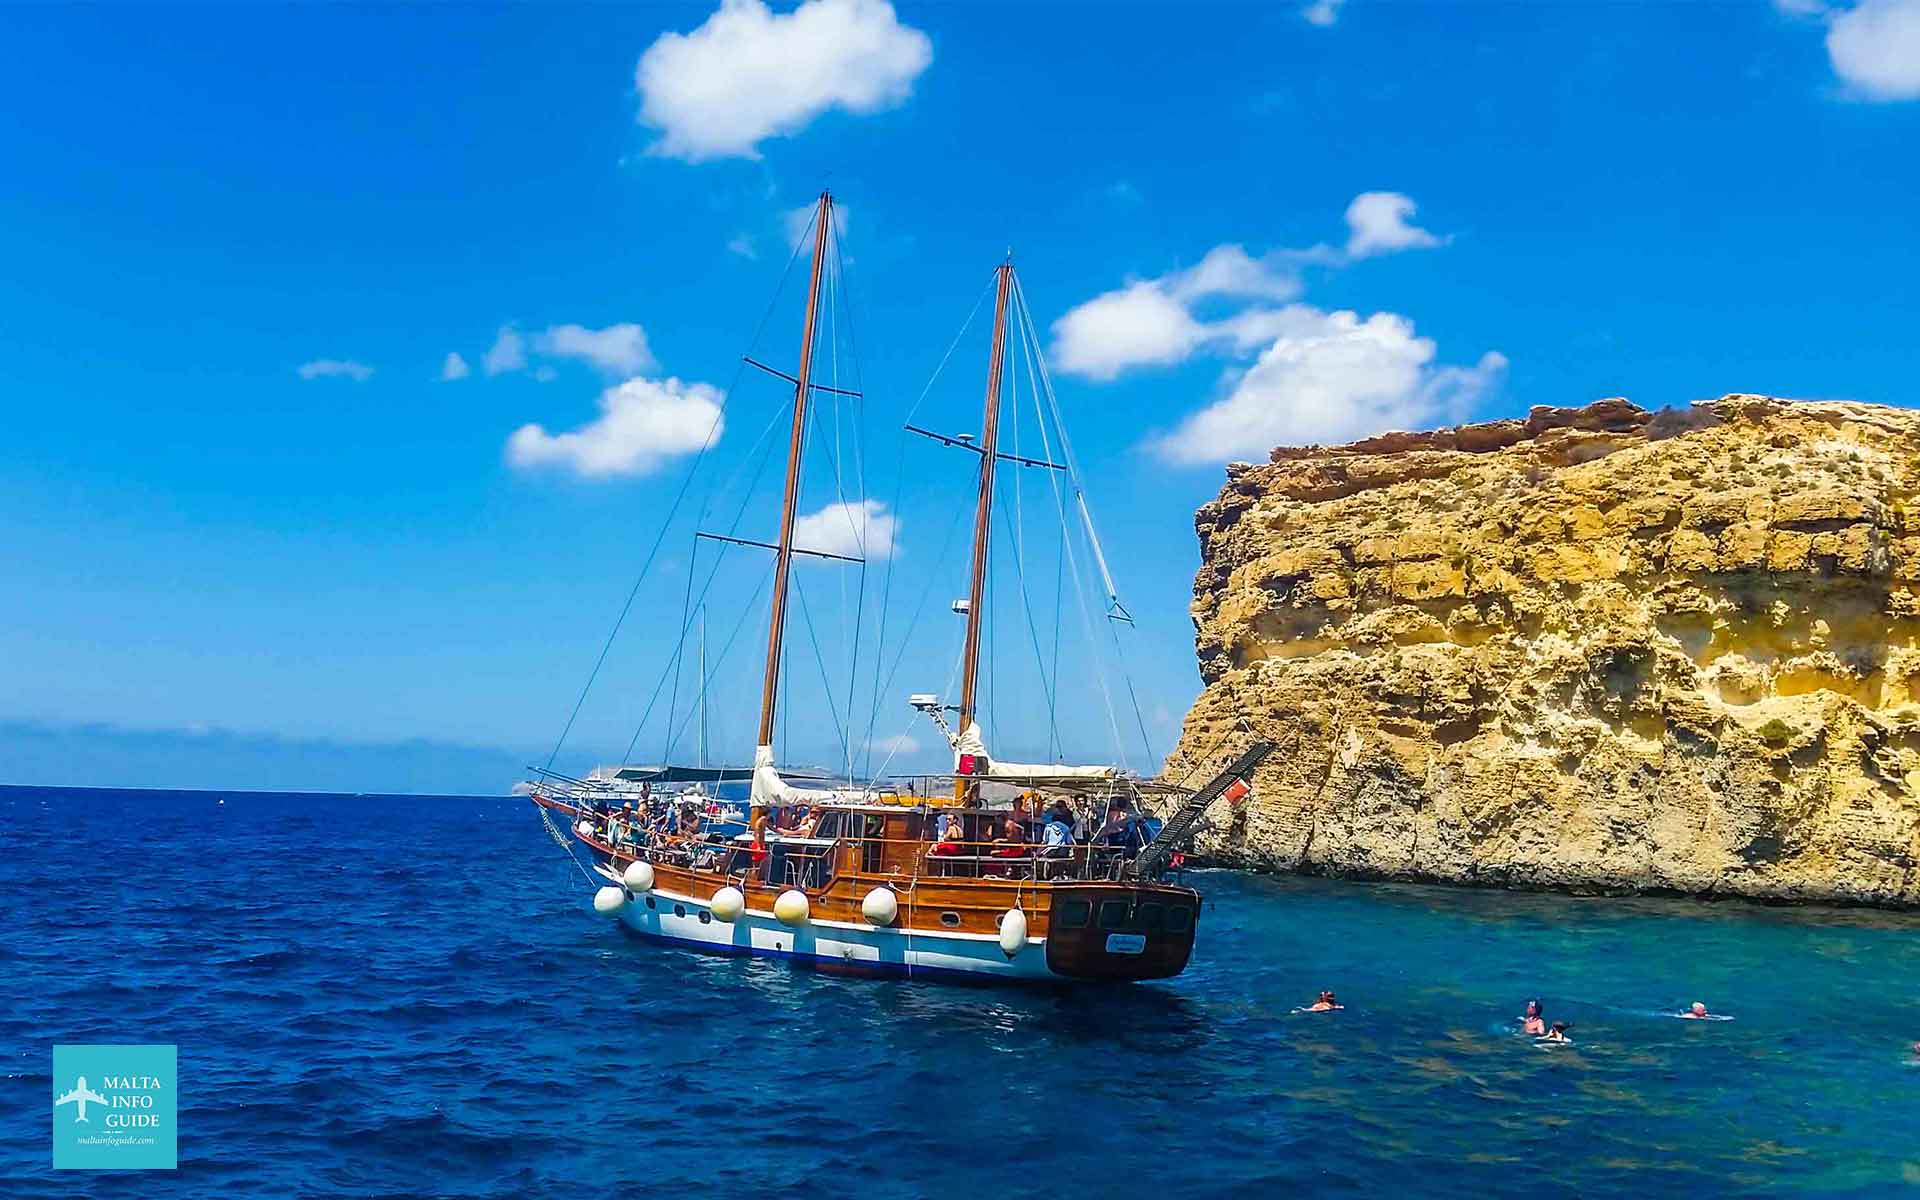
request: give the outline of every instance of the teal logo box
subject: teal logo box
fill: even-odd
[[[174,1169],[177,1165],[178,1100],[177,1049],[174,1045],[54,1045],[53,1050],[52,1166],[56,1169],[124,1170],[133,1169]]]

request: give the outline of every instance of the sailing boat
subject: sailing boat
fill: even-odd
[[[800,785],[776,766],[774,739],[794,539],[822,277],[834,198],[821,194],[813,227],[812,266],[797,368],[755,753],[752,769],[708,768],[699,775],[750,780],[751,828],[729,835],[683,825],[669,834],[636,829],[622,815],[554,776],[534,788],[533,799],[545,812],[565,812],[601,881],[593,906],[636,934],[703,951],[782,957],[833,970],[928,979],[1133,981],[1174,976],[1188,965],[1201,908],[1197,891],[1166,879],[1169,866],[1215,800],[1245,796],[1253,769],[1272,747],[1257,742],[1196,792],[1138,778],[1115,767],[1000,762],[989,754],[979,724],[980,659],[996,471],[1005,460],[998,441],[1012,264],[997,267],[994,325],[981,438],[935,438],[979,455],[960,703],[951,710],[931,693],[909,701],[936,723],[955,751],[950,790],[923,795],[877,783],[822,788]],[[1173,808],[1156,832],[1141,817],[1150,798]],[[1007,832],[1031,826],[1043,809],[1048,831],[1040,843]],[[1099,830],[1088,840],[1062,830]]]

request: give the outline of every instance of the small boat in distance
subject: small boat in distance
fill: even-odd
[[[794,393],[783,502],[771,584],[771,605],[756,749],[750,768],[619,768],[582,781],[546,773],[530,790],[544,817],[559,813],[602,881],[593,906],[637,934],[696,950],[781,957],[832,970],[927,979],[1133,981],[1176,976],[1189,963],[1201,910],[1199,893],[1169,878],[1212,803],[1245,799],[1253,770],[1273,747],[1256,742],[1196,791],[1141,778],[1116,766],[1005,763],[991,756],[976,718],[995,475],[1002,463],[1065,471],[1065,466],[1001,452],[998,437],[1010,300],[1017,287],[1011,261],[997,267],[994,321],[983,421],[979,438],[926,435],[979,457],[970,576],[960,676],[960,702],[950,707],[929,693],[911,697],[953,748],[953,770],[908,786],[853,780],[809,781],[776,766],[774,738],[787,608],[797,502],[806,429],[822,268],[833,223],[833,197],[823,192],[814,217],[811,273]],[[746,781],[751,805],[746,829],[716,821],[703,792],[668,795],[656,786],[700,787]]]

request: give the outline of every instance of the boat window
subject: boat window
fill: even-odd
[[[711,923],[712,917],[709,911],[703,910],[698,914],[700,923],[704,925]]]
[[[685,917],[687,914],[685,905],[676,903],[674,907],[674,915],[677,917]]]
[[[646,908],[653,909],[657,908],[656,898],[650,895],[646,897]]]
[[[1127,924],[1128,906],[1125,900],[1115,899],[1102,902],[1099,913],[1099,927],[1104,930],[1123,929]]]
[[[948,911],[940,914],[940,922],[943,926],[951,928],[957,928],[961,923],[961,916],[956,912]]]
[[[877,873],[883,868],[885,845],[883,841],[886,831],[885,818],[877,814],[869,814],[863,820],[863,836],[866,840],[862,847],[862,871],[869,873]]]
[[[1062,929],[1084,928],[1087,924],[1091,913],[1091,905],[1089,901],[1081,899],[1065,901],[1061,906],[1055,923]]]
[[[1169,932],[1180,933],[1184,932],[1191,927],[1193,915],[1192,909],[1183,905],[1177,905],[1169,908],[1167,912],[1166,928]]]
[[[1144,932],[1157,932],[1161,930],[1165,911],[1162,905],[1155,903],[1149,903],[1141,906],[1137,914],[1138,927]]]
[[[813,836],[823,839],[834,839],[840,836],[840,825],[843,814],[837,811],[824,813],[819,819]]]

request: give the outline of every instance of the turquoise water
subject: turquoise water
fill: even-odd
[[[0,1193],[9,1196],[515,1196],[711,1188],[929,1196],[1361,1194],[1659,1196],[1920,1194],[1920,1075],[1909,1046],[1920,1037],[1920,916],[1570,897],[1204,873],[1190,877],[1210,896],[1192,969],[1174,982],[1113,990],[1014,991],[826,978],[774,962],[707,958],[636,941],[590,911],[588,890],[521,800],[112,793],[0,789]],[[81,1177],[48,1169],[49,1049],[54,1041],[175,1041],[182,1071],[179,1171]],[[1513,1031],[1529,995],[1573,1025],[1574,1046],[1543,1048]],[[1696,998],[1736,1019],[1700,1024],[1667,1015]],[[1344,1012],[1294,1016],[1321,986],[1339,992]]]

